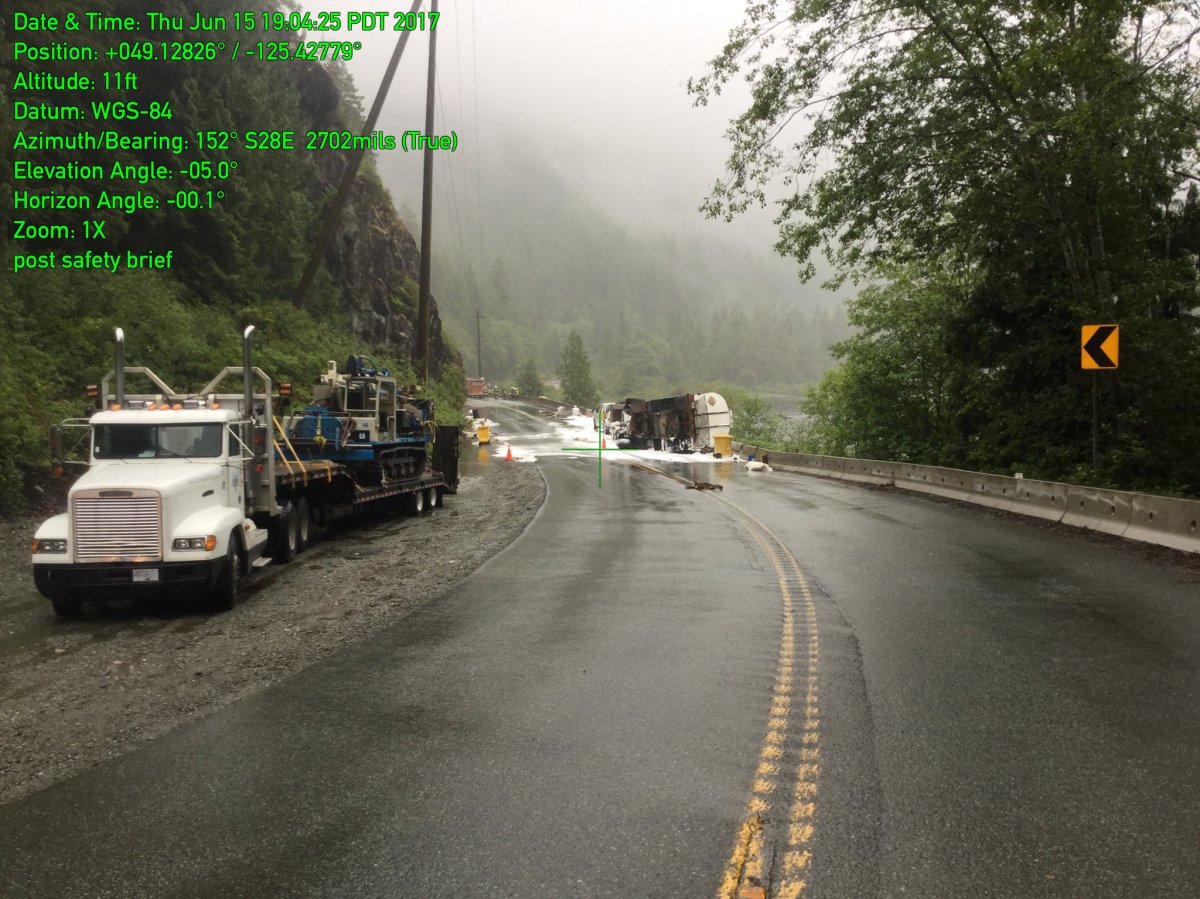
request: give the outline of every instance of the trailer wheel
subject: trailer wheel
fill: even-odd
[[[218,580],[209,596],[209,608],[215,612],[223,612],[232,610],[236,606],[238,591],[238,560],[236,531],[230,534],[228,550]]]
[[[310,522],[311,518],[309,505],[306,497],[301,496],[297,502],[294,509],[296,534],[296,553],[302,552],[310,544]]]
[[[77,616],[80,612],[82,604],[82,600],[75,596],[60,594],[51,598],[51,602],[55,612],[60,617],[68,618]]]
[[[427,495],[426,499],[428,508],[433,509],[437,507],[439,499],[437,488],[431,487],[426,491]]]
[[[419,490],[412,494],[412,507],[414,514],[419,514],[423,512],[425,507],[425,491]]]

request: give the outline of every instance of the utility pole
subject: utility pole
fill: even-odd
[[[431,246],[432,242],[432,187],[434,152],[427,141],[424,151],[422,213],[421,253],[420,266],[416,372],[423,386],[428,384],[429,374]],[[425,136],[430,139],[434,132],[434,117],[437,31],[433,28],[430,32],[425,125]],[[431,14],[435,19],[438,11],[438,0],[431,0]]]
[[[482,316],[478,308],[475,314],[477,329],[477,378],[483,378],[482,367],[481,342],[481,328],[480,323]]]
[[[326,213],[325,222],[293,298],[293,306],[298,309],[304,305],[309,290],[323,260],[325,252],[337,226],[342,211],[366,151],[362,149],[350,151],[347,157],[347,165],[335,196]],[[370,137],[373,133],[389,89],[411,32],[405,29],[400,35],[373,104],[363,128],[364,135]],[[413,0],[410,16],[419,9],[422,0]]]

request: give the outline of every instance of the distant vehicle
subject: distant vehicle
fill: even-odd
[[[624,409],[624,403],[607,402],[601,404],[593,416],[593,429],[599,432],[602,428],[605,434],[614,435],[625,422]]]
[[[486,379],[482,378],[466,378],[467,394],[470,397],[487,397],[487,386]]]
[[[627,399],[623,406],[624,423],[616,430],[618,446],[685,452],[712,452],[715,445],[715,435],[730,434],[731,416],[727,401],[718,393],[701,393],[675,396],[648,401],[636,398]]]

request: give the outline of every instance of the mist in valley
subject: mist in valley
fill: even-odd
[[[681,391],[719,383],[797,393],[832,364],[826,347],[846,333],[839,296],[799,280],[797,263],[774,254],[773,210],[753,210],[731,223],[707,220],[698,208],[714,181],[723,174],[726,124],[746,104],[747,92],[734,89],[706,108],[695,108],[685,86],[722,47],[743,10],[727,2],[566,4],[533,0],[495,5],[471,1],[441,5],[434,133],[457,133],[458,151],[435,154],[432,282],[446,332],[462,352],[468,375],[477,374],[475,313],[481,313],[483,375],[491,381],[509,381],[517,366],[531,357],[545,375],[556,371],[561,345],[572,328],[582,334],[601,391],[610,395]],[[428,34],[416,33],[407,46],[377,129],[392,135],[424,127]],[[413,233],[420,235],[421,154],[397,151],[377,153],[376,168]],[[397,35],[387,32],[363,37],[365,48],[348,66],[366,109],[373,100]]]

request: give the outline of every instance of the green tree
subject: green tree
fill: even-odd
[[[735,439],[743,443],[771,448],[778,447],[783,434],[783,417],[771,406],[770,402],[761,397],[746,395],[733,405],[733,416],[732,431]]]
[[[963,461],[965,451],[959,429],[965,385],[956,380],[957,367],[947,344],[946,333],[962,306],[971,286],[968,276],[942,273],[924,277],[915,267],[889,269],[891,280],[865,289],[849,305],[849,320],[858,333],[831,348],[841,363],[840,368],[825,375],[818,387],[810,390],[801,409],[813,420],[813,430],[829,452],[932,464]]]
[[[537,365],[533,359],[529,357],[516,372],[517,385],[519,392],[526,396],[538,396],[541,392],[541,381]]]
[[[845,275],[897,251],[935,263],[949,247],[988,251],[984,238],[997,222],[1023,224],[1031,242],[1045,242],[1060,259],[1064,281],[1078,302],[1110,303],[1118,235],[1147,237],[1158,216],[1153,215],[1188,176],[1181,163],[1197,141],[1193,99],[1198,80],[1186,57],[1188,38],[1200,32],[1189,3],[1116,2],[997,5],[983,0],[867,3],[857,0],[794,3],[756,2],[706,76],[689,84],[701,104],[746,65],[754,103],[732,124],[728,179],[717,184],[705,206],[709,214],[728,217],[765,200],[770,181],[779,175],[808,184],[779,202],[780,250],[810,265],[811,254],[822,247]],[[794,118],[810,125],[785,151],[779,144]],[[1128,207],[1142,213],[1123,228],[1118,215]],[[1142,35],[1165,28],[1172,37],[1152,41]],[[817,174],[818,160],[831,156],[835,163]],[[773,45],[784,49],[765,59]]]
[[[1114,320],[1139,337],[1135,356],[1122,356],[1121,372],[1101,380],[1100,468],[1082,475],[1129,485],[1200,486],[1200,463],[1187,447],[1200,439],[1200,399],[1190,388],[1167,387],[1174,414],[1158,395],[1160,370],[1195,371],[1200,365],[1193,297],[1197,286],[1194,199],[1180,200],[1182,188],[1194,181],[1200,78],[1186,51],[1200,27],[1195,6],[1181,1],[1150,5],[1126,0],[997,5],[976,0],[777,2],[750,3],[746,20],[691,90],[703,104],[743,67],[752,86],[752,104],[731,124],[728,177],[715,186],[704,209],[726,219],[767,200],[773,184],[786,183],[789,193],[779,201],[777,250],[798,260],[809,277],[818,251],[834,263],[837,283],[866,276],[886,281],[903,271],[905,286],[866,297],[857,309],[878,327],[869,337],[842,347],[845,369],[811,399],[842,405],[827,419],[846,443],[998,469],[1018,466],[1054,477],[1070,473],[1090,454],[1090,380],[1079,373],[1079,326]],[[907,332],[921,350],[938,354],[936,388],[896,354]],[[947,295],[937,280],[944,271],[970,272],[967,288]],[[902,406],[889,414],[868,385],[887,390]]]
[[[597,392],[592,379],[590,361],[578,331],[571,330],[562,351],[560,363],[560,373],[564,398],[568,402],[584,407],[590,408],[594,406],[597,396]]]
[[[436,423],[444,425],[465,425],[464,411],[467,400],[465,374],[460,364],[452,363],[443,366],[441,375],[434,385],[435,413]]]

